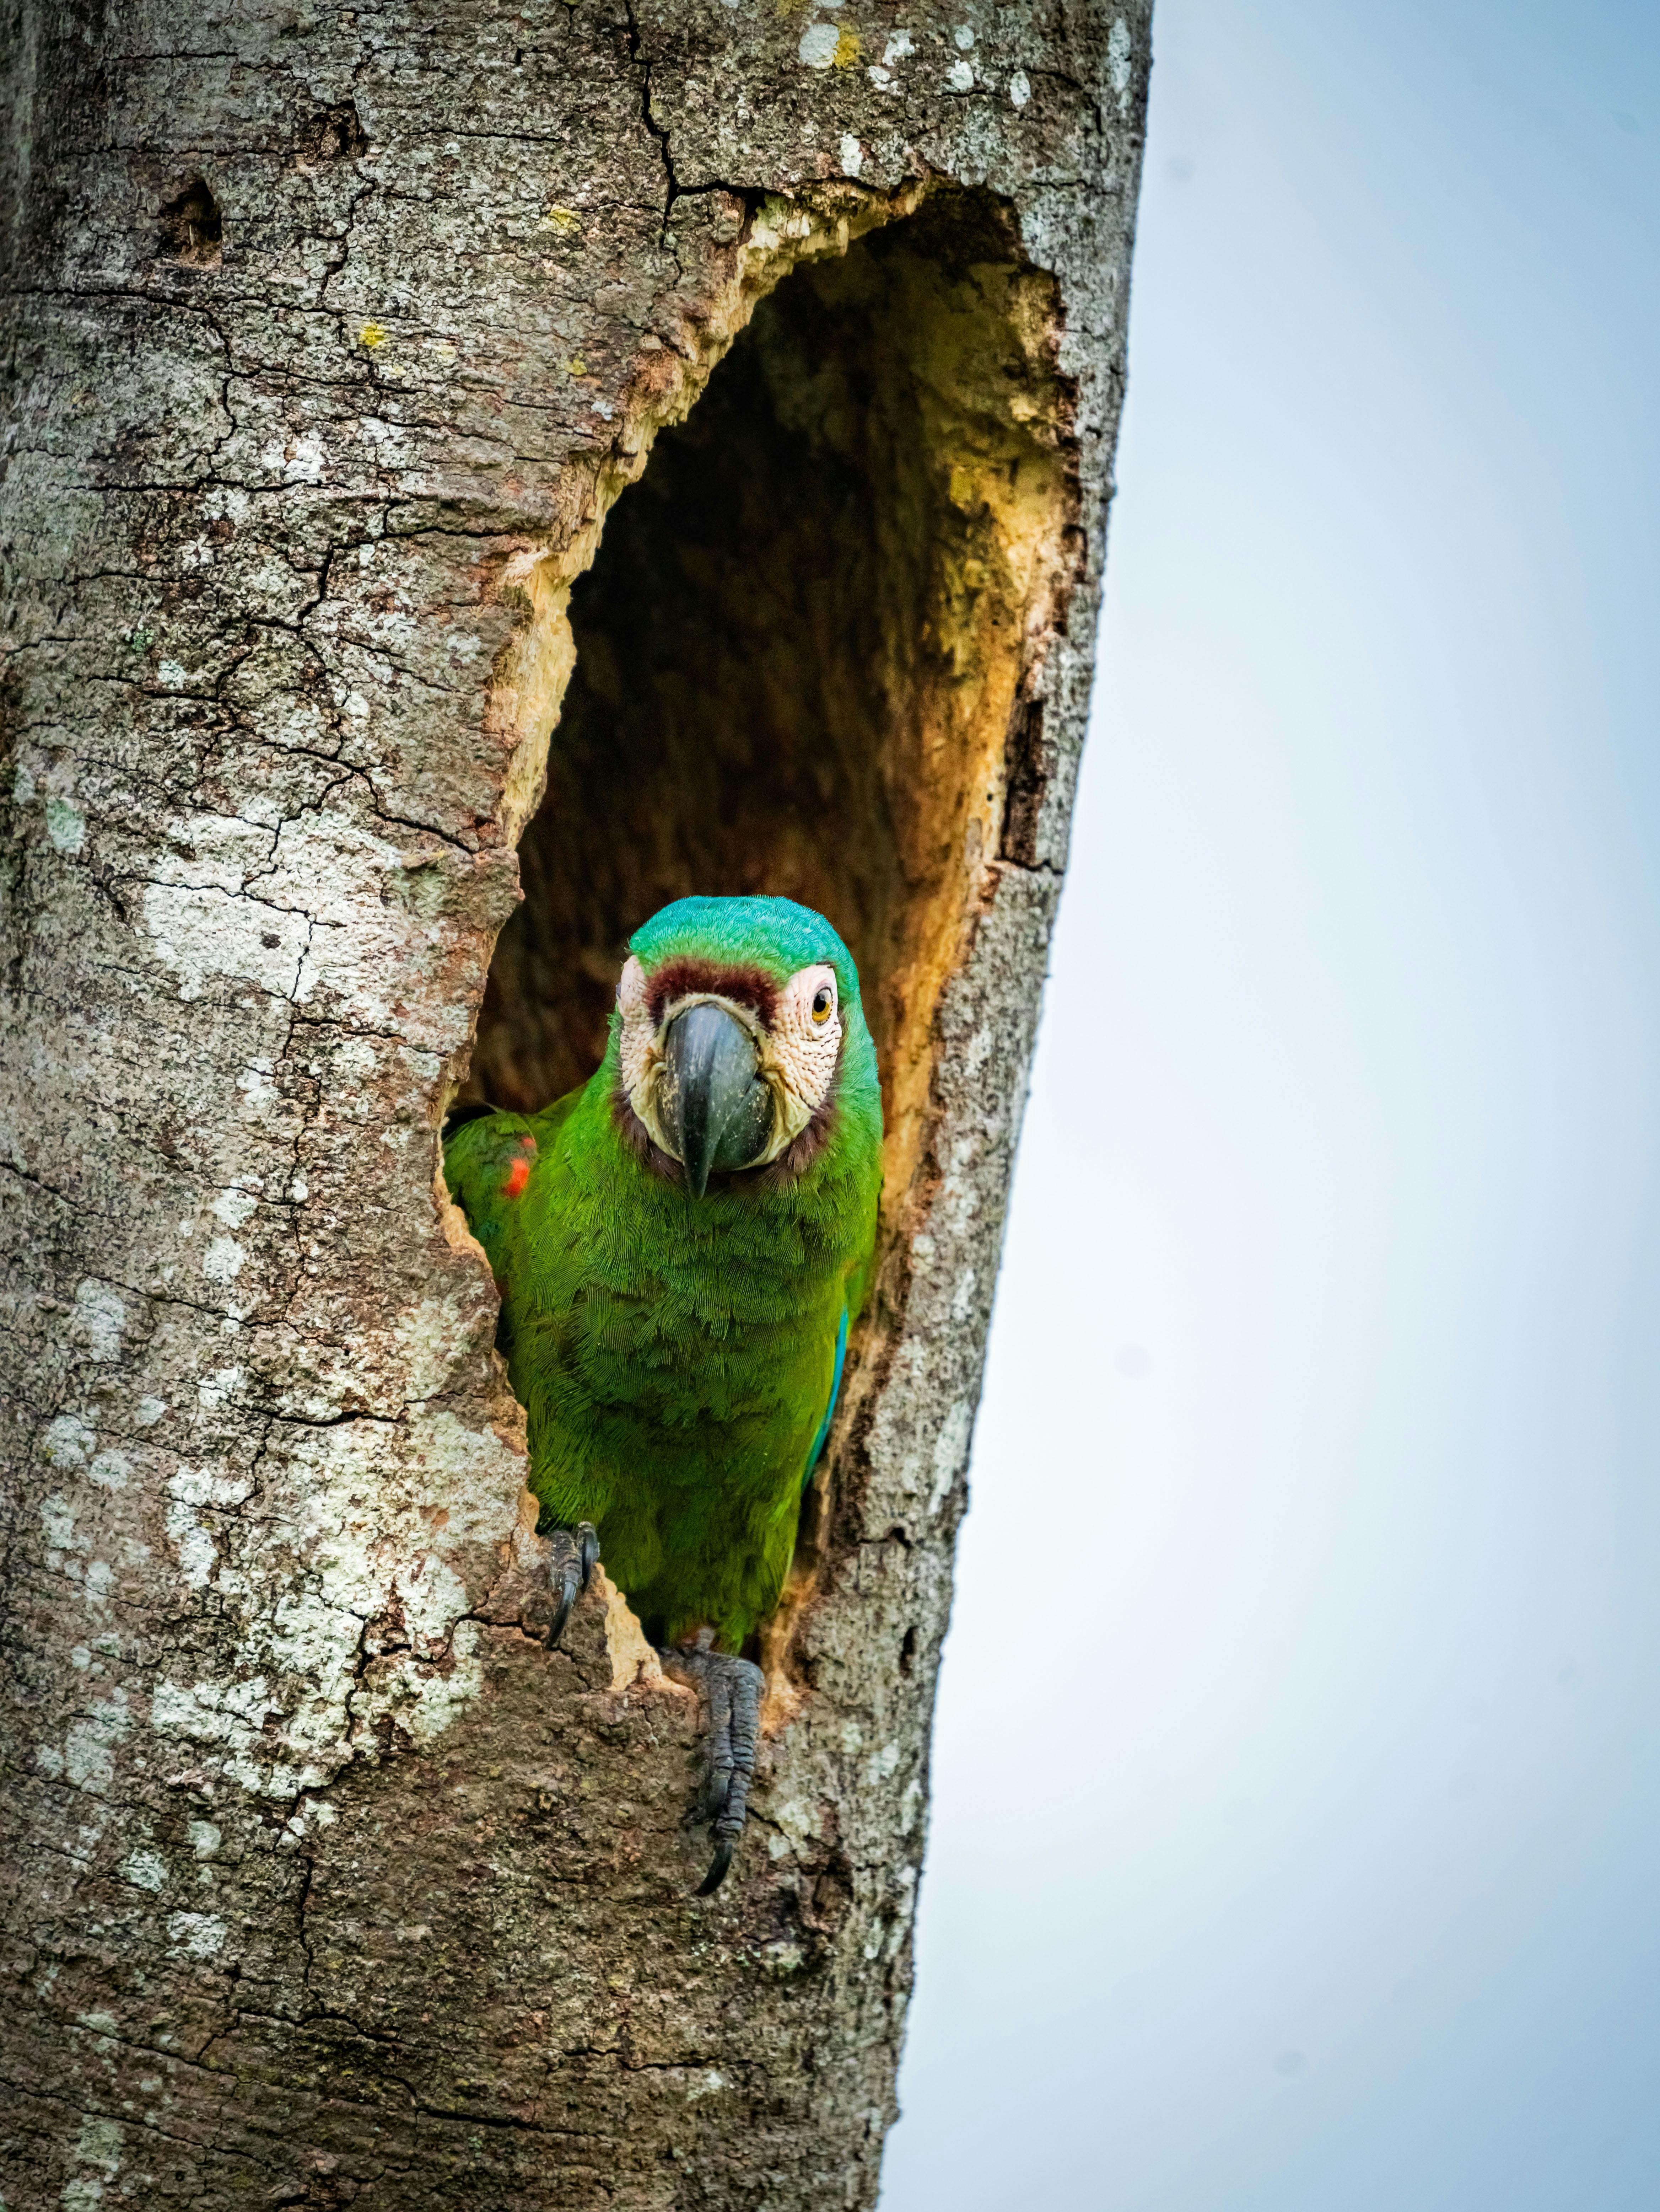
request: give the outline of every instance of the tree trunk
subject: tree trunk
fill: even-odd
[[[1005,1200],[1087,699],[1148,56],[1147,0],[908,16],[874,0],[451,0],[343,10],[322,0],[232,0],[202,9],[9,0],[7,272],[4,1081],[8,1990],[5,2204],[822,2209],[874,2203],[909,1983],[933,1689]],[[885,1070],[888,1130],[881,1278],[767,1657],[767,1729],[750,1830],[726,1888],[698,1901],[700,1716],[601,1581],[550,1655],[519,1413],[493,1346],[494,1289],[438,1173],[439,1125],[458,1092],[539,1106],[594,1065],[623,936],[671,896],[766,888],[820,906],[858,957]]]

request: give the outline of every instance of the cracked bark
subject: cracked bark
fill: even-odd
[[[801,2208],[874,2202],[909,1978],[933,1690],[998,1240],[1087,697],[1148,55],[1146,0],[1062,9],[725,10],[666,0],[352,10],[249,3],[198,14],[12,0],[4,21],[8,401],[0,474],[6,586],[0,811],[5,1663],[4,2203]],[[811,896],[844,926],[868,975],[891,1124],[880,1286],[768,1653],[769,1719],[746,1851],[724,1892],[695,1903],[697,1708],[655,1668],[621,1601],[597,1587],[549,1656],[518,1413],[493,1350],[494,1290],[436,1176],[438,1127],[457,1090],[540,1102],[591,1056],[618,933],[676,890],[760,885]]]

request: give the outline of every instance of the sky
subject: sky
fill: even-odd
[[[881,2205],[896,2212],[1653,2212],[1660,2203],[1660,7],[1161,0],[1097,696],[1008,1237],[942,1681],[914,2002]]]

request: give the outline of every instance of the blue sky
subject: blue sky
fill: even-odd
[[[942,1692],[915,2001],[883,2212],[1652,2212],[1660,2201],[1660,1189],[1655,1163],[1660,1065],[1660,9],[1162,0],[1096,711],[1006,1254]]]

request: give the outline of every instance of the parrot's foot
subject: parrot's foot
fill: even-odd
[[[574,1529],[558,1526],[542,1531],[550,1546],[549,1579],[554,1601],[553,1615],[545,1638],[548,1650],[557,1647],[577,1595],[586,1588],[600,1554],[597,1534],[593,1523],[583,1521]]]
[[[710,1769],[704,1812],[712,1826],[716,1849],[707,1874],[695,1894],[706,1897],[718,1889],[725,1877],[747,1820],[748,1799],[755,1763],[764,1679],[760,1668],[747,1660],[700,1647],[676,1649],[662,1655],[670,1671],[694,1680],[706,1697],[710,1710]]]

